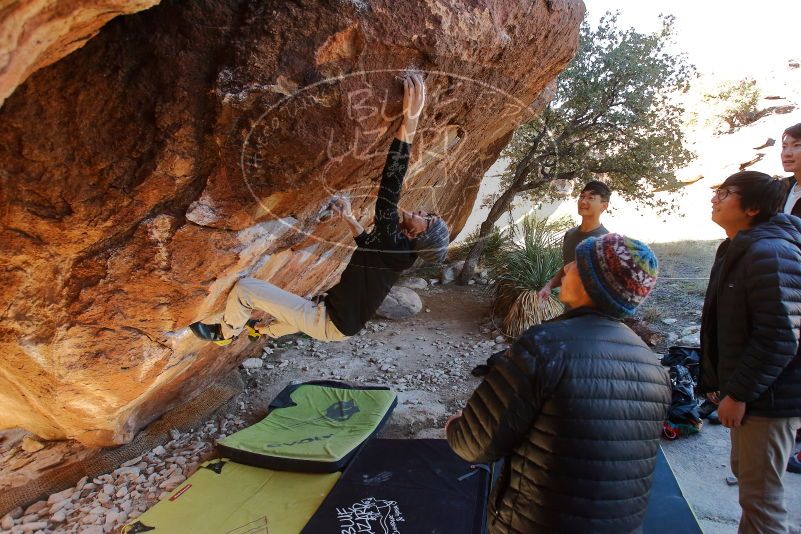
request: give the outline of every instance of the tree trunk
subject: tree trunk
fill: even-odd
[[[509,187],[495,202],[491,208],[485,220],[480,226],[478,238],[471,247],[462,269],[457,278],[457,282],[462,285],[467,284],[474,274],[479,260],[486,246],[486,239],[491,233],[495,224],[508,209],[512,201],[519,191],[514,187]]]

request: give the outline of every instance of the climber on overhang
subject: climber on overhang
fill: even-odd
[[[421,75],[416,73],[404,78],[403,120],[391,144],[383,172],[375,208],[374,229],[367,233],[352,213],[350,203],[346,198],[336,198],[330,207],[338,219],[345,220],[353,235],[357,246],[339,282],[317,303],[286,291],[272,284],[251,278],[239,279],[229,294],[221,324],[192,323],[189,328],[200,338],[222,345],[228,344],[247,326],[250,333],[259,333],[274,338],[299,332],[324,341],[339,341],[358,333],[372,317],[404,270],[410,268],[418,257],[434,263],[444,260],[449,242],[449,230],[443,219],[435,214],[424,211],[407,211],[397,208],[408,164],[410,148],[425,101],[425,86]],[[257,327],[249,317],[253,309],[264,311],[275,319],[271,322]]]

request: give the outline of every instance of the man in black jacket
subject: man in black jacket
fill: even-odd
[[[566,265],[559,298],[572,310],[550,322],[530,328],[493,367],[466,404],[463,412],[450,418],[445,429],[450,446],[460,456],[469,462],[489,462],[504,458],[504,470],[490,497],[488,525],[490,534],[560,532],[623,534],[640,530],[646,510],[661,432],[672,399],[668,373],[643,341],[619,319],[632,313],[656,283],[657,261],[650,249],[643,243],[614,234],[588,238],[576,247],[576,260]]]
[[[412,212],[399,209],[398,204],[408,164],[411,145],[425,100],[425,86],[421,74],[413,74],[404,79],[404,118],[391,144],[382,176],[375,210],[374,229],[368,234],[351,212],[350,203],[343,197],[333,203],[333,211],[348,224],[357,246],[338,283],[328,291],[324,300],[316,303],[260,280],[245,278],[238,281],[229,293],[221,324],[194,323],[189,327],[198,337],[223,345],[228,343],[246,327],[253,309],[263,310],[273,317],[273,321],[257,328],[258,333],[275,338],[299,332],[324,341],[338,341],[358,333],[372,317],[404,270],[410,268],[418,257],[435,263],[443,260],[447,252],[449,233],[446,223],[439,216],[421,211]]]
[[[727,238],[719,247],[712,270],[703,308],[701,338],[702,351],[699,390],[718,404],[718,415],[722,424],[731,428],[731,465],[739,483],[739,499],[742,510],[739,532],[786,533],[788,528],[782,481],[787,458],[792,451],[796,430],[801,427],[801,357],[799,353],[799,336],[801,332],[801,219],[778,212],[785,197],[786,184],[763,173],[747,171],[729,176],[712,196],[712,220],[725,230]]]

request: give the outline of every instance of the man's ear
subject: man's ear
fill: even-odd
[[[752,208],[750,209],[745,210],[745,214],[752,220],[760,213],[759,209]]]

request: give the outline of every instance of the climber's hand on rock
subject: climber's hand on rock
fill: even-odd
[[[404,98],[403,102],[404,118],[405,121],[417,121],[421,114],[425,101],[426,92],[425,85],[421,73],[410,73],[404,80]]]
[[[426,89],[421,73],[412,73],[404,78],[403,121],[396,137],[402,141],[407,143],[411,143],[416,132],[418,121],[425,103]]]
[[[338,198],[333,201],[331,206],[334,213],[338,218],[343,219],[347,219],[352,217],[352,209],[350,203],[347,199],[343,198]]]

